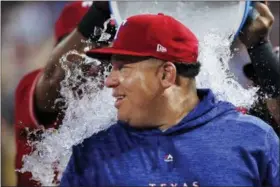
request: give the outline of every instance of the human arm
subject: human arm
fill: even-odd
[[[93,39],[93,47],[97,46],[96,45],[94,35],[93,35],[96,28],[102,28],[105,21],[110,18],[110,14],[109,7],[107,11],[104,11],[104,7],[107,8],[108,2],[94,2],[87,13],[80,22],[76,29],[73,31],[56,46],[51,54],[43,71],[40,77],[36,86],[35,95],[35,104],[38,110],[45,112],[58,112],[59,110],[55,104],[55,100],[60,97],[59,93],[60,87],[60,82],[65,78],[65,72],[60,63],[60,58],[68,52],[72,50],[75,50],[83,54],[84,48],[88,45],[82,42],[89,39],[89,38]],[[66,66],[70,66],[74,63],[82,61],[81,57],[76,55],[68,55]]]
[[[279,58],[273,50],[272,45],[269,39],[269,34],[273,24],[274,18],[269,8],[265,3],[255,2],[255,8],[257,12],[255,15],[255,19],[249,18],[246,23],[239,36],[240,39],[247,48],[251,61],[253,68],[254,73],[256,77],[253,81],[260,86],[262,91],[269,96],[266,103],[270,113],[278,124],[280,124],[280,67]]]

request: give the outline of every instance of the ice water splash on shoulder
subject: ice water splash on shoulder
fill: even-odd
[[[66,105],[65,114],[62,124],[58,130],[52,129],[47,129],[42,135],[42,140],[35,142],[29,142],[35,147],[35,151],[23,159],[24,163],[23,168],[19,171],[24,172],[28,171],[32,173],[33,179],[40,182],[43,186],[54,186],[55,170],[59,172],[58,179],[60,181],[62,173],[66,167],[72,152],[72,146],[83,142],[83,140],[94,134],[106,129],[116,122],[116,112],[113,99],[111,95],[111,90],[107,88],[103,87],[102,83],[105,77],[109,72],[106,66],[104,74],[100,74],[96,77],[88,77],[84,76],[81,66],[77,65],[70,68],[66,65],[68,55],[80,55],[75,51],[71,51],[61,58],[61,64],[66,72],[66,77],[61,83],[61,90],[60,92]],[[97,65],[101,62],[96,60],[85,58],[84,63]],[[57,102],[61,102],[59,99]]]
[[[236,106],[249,108],[256,100],[256,93],[259,88],[255,87],[245,89],[237,80],[235,76],[229,69],[229,64],[228,64],[232,57],[230,48],[233,38],[231,34],[227,33],[221,33],[217,30],[211,30],[202,38],[200,38],[200,51],[198,59],[202,64],[200,73],[197,78],[197,86],[200,88],[211,88],[219,100],[227,101],[232,103]]]

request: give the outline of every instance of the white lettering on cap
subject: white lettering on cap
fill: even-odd
[[[91,6],[93,2],[91,1],[83,1],[82,3],[82,7],[90,7]]]
[[[120,28],[126,24],[127,20],[125,20],[127,19],[123,20],[118,29],[115,35],[114,41],[115,40],[116,40],[117,37],[119,32]]]

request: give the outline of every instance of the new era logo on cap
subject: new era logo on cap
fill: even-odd
[[[163,46],[159,44],[158,43],[156,51],[159,52],[163,52],[163,53],[167,52],[167,49]]]
[[[120,26],[115,37],[112,47],[95,49],[87,52],[87,56],[88,55],[94,58],[95,54],[102,55],[113,55],[111,54],[120,55],[143,56],[152,57],[166,61],[188,63],[193,63],[197,62],[198,52],[198,41],[196,37],[188,28],[178,21],[172,17],[161,14],[157,15],[151,14],[140,14],[142,15],[137,15],[127,18]]]

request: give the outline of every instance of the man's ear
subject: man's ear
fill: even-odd
[[[159,71],[160,81],[163,88],[167,88],[174,84],[175,84],[176,80],[176,77],[177,73],[176,68],[174,64],[174,63],[167,61],[168,62],[164,62],[164,64],[162,64]]]

